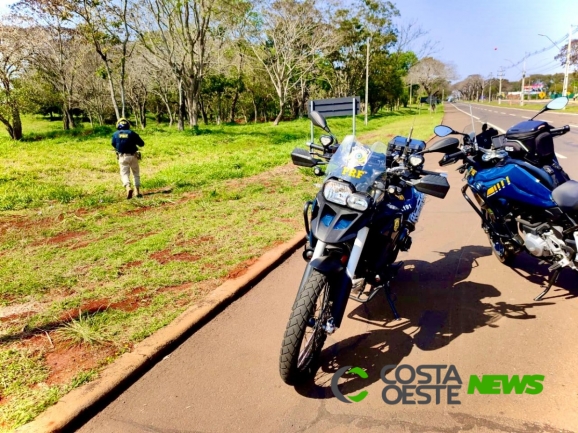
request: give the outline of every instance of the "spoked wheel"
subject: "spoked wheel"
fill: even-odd
[[[329,317],[328,304],[329,284],[325,275],[313,270],[294,304],[286,329],[281,349],[279,369],[281,377],[286,384],[293,385],[307,381],[314,376],[317,369],[320,353],[326,338],[326,333],[324,327]]]

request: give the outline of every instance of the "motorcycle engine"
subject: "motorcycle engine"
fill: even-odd
[[[545,240],[539,236],[533,234],[525,233],[525,240],[524,244],[528,251],[533,255],[539,257],[552,255],[548,248],[548,246]]]
[[[546,256],[550,256],[554,253],[557,253],[560,248],[560,244],[564,245],[564,242],[555,235],[554,231],[549,231],[541,234],[541,236],[524,232],[524,245],[531,254],[538,257]],[[563,231],[561,227],[552,227],[559,232]],[[553,247],[555,251],[551,251]]]

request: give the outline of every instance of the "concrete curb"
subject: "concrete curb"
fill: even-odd
[[[18,428],[15,432],[60,432],[74,429],[86,422],[89,413],[102,408],[151,368],[168,353],[173,350],[187,338],[245,292],[250,289],[305,242],[305,233],[300,233],[287,242],[267,252],[252,265],[244,275],[227,281],[212,292],[201,302],[189,308],[169,324],[135,346],[133,351],[123,355],[102,371],[98,379],[71,391],[40,415],[33,421]]]

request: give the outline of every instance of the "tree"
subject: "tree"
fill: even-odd
[[[412,83],[417,83],[421,85],[428,95],[429,100],[431,101],[432,96],[436,94],[450,81],[456,78],[456,74],[454,68],[451,66],[431,57],[426,57],[410,68],[408,76]]]
[[[82,50],[79,36],[75,29],[70,27],[70,14],[60,1],[27,0],[19,2],[12,7],[26,26],[27,30],[24,35],[28,53],[28,62],[38,73],[39,77],[51,85],[54,91],[60,96],[63,124],[63,129],[67,130],[75,126],[72,111],[74,100],[74,89],[77,69],[82,59],[83,50]]]
[[[18,80],[23,72],[25,62],[27,55],[24,39],[24,29],[5,24],[0,24],[0,121],[6,128],[11,138],[19,141],[22,137],[22,126],[20,113],[21,109],[21,105]]]
[[[578,39],[573,39],[571,42],[570,65],[574,67],[577,73],[578,71]],[[555,60],[558,60],[562,66],[566,65],[568,46],[566,43],[561,48],[559,53],[555,56]]]
[[[126,101],[125,89],[126,73],[126,60],[132,53],[133,45],[130,44],[131,33],[127,21],[128,17],[131,12],[129,0],[42,0],[58,3],[64,3],[68,11],[81,21],[77,28],[92,46],[102,62],[108,82],[111,100],[117,119],[126,115],[125,109]],[[116,62],[118,62],[119,87],[121,103],[120,111],[118,106],[114,80]]]
[[[333,42],[322,14],[319,10],[314,0],[305,0],[301,2],[294,0],[277,0],[261,9],[261,20],[255,20],[252,33],[249,39],[254,57],[258,60],[268,75],[278,96],[279,111],[273,125],[278,125],[283,115],[284,109],[291,92],[298,86],[302,78],[311,72],[315,67],[319,56],[331,46]]]

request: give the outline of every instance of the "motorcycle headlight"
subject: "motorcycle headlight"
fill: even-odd
[[[346,202],[347,200],[347,205],[352,208],[361,211],[365,211],[369,206],[369,198],[366,196],[361,194],[355,193],[348,196]]]
[[[342,205],[347,205],[347,199],[353,192],[351,188],[347,183],[331,180],[326,182],[324,186],[323,193],[325,199],[331,202]]]
[[[322,145],[327,146],[333,144],[333,136],[323,135],[320,137],[320,141]]]
[[[418,167],[424,163],[424,157],[421,155],[411,155],[409,158],[409,165],[413,167]]]

